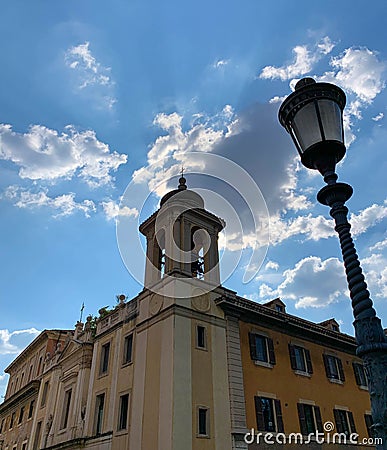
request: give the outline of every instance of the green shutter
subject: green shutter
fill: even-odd
[[[267,338],[268,351],[269,355],[269,360],[270,364],[274,365],[276,364],[276,360],[275,355],[273,341],[271,338]]]
[[[308,433],[307,434],[307,429],[305,417],[304,406],[302,403],[297,403],[298,414],[300,426],[300,431],[302,435],[306,436]]]
[[[277,432],[283,433],[284,432],[284,428],[280,400],[275,399],[274,402],[276,415],[277,425]]]
[[[304,349],[305,355],[305,356],[307,371],[310,375],[311,374],[313,373],[313,369],[311,360],[310,351],[308,349]]]
[[[257,430],[261,431],[265,431],[264,421],[263,416],[261,401],[261,397],[257,396],[254,397],[255,404],[256,416],[257,426]]]
[[[323,432],[323,425],[322,421],[320,408],[318,406],[314,406],[314,411],[316,422],[316,427],[318,432]]]
[[[342,362],[340,358],[336,358],[337,362],[338,369],[339,375],[340,380],[344,382],[345,381],[345,377],[343,367]]]
[[[252,360],[257,360],[256,345],[256,340],[255,336],[257,336],[253,333],[249,333],[250,354]]]
[[[291,366],[291,367],[293,370],[297,370],[297,366],[295,354],[294,346],[291,344],[288,345],[289,351]]]

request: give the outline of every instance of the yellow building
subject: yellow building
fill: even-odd
[[[101,309],[97,321],[88,316],[85,324],[78,322],[74,331],[43,331],[7,369],[10,377],[6,398],[0,409],[0,450],[71,449],[126,450],[206,450],[283,448],[281,441],[296,433],[298,438],[323,429],[329,422],[346,438],[355,431],[363,438],[368,436],[370,407],[366,379],[361,361],[355,356],[355,339],[340,332],[339,325],[332,319],[319,325],[288,314],[280,298],[263,305],[244,299],[220,285],[218,234],[226,224],[205,209],[202,197],[187,188],[182,177],[178,188],[161,199],[160,209],[139,227],[148,242],[144,290],[128,302],[122,294],[114,310]],[[311,442],[308,448],[324,448],[317,442]],[[325,432],[325,441],[332,437]],[[294,448],[287,441],[285,448]]]

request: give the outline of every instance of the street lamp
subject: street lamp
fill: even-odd
[[[349,184],[337,182],[336,165],[344,156],[346,151],[344,141],[343,120],[342,115],[346,100],[345,93],[338,87],[329,83],[317,83],[313,78],[303,78],[296,84],[295,91],[286,98],[279,109],[279,121],[291,136],[301,157],[301,161],[307,168],[319,170],[327,184],[318,193],[317,198],[320,203],[330,206],[330,214],[335,221],[335,229],[339,236],[355,321],[354,324],[357,343],[357,355],[363,359],[368,379],[374,435],[384,443],[376,445],[378,449],[387,449],[387,340],[380,321],[376,314],[362,271],[351,235],[347,216],[348,212],[345,202],[351,197],[353,190]]]

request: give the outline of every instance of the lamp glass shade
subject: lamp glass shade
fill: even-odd
[[[305,150],[314,144],[322,140],[322,136],[319,122],[316,107],[314,102],[310,102],[303,106],[296,114],[291,125],[292,134],[298,144],[298,149],[301,154],[305,152]]]
[[[321,119],[325,140],[338,141],[344,143],[344,139],[342,123],[343,123],[342,117],[342,113],[338,104],[330,100],[324,99],[320,99],[318,103]]]

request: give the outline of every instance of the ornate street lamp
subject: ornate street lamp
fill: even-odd
[[[362,271],[351,235],[347,216],[348,212],[345,202],[351,197],[353,190],[349,184],[336,182],[338,177],[335,172],[335,166],[344,157],[346,150],[344,142],[343,121],[342,115],[346,100],[344,92],[338,87],[329,83],[317,83],[311,78],[304,78],[297,83],[294,92],[285,99],[279,110],[279,120],[291,136],[300,155],[303,165],[308,168],[318,170],[322,175],[327,185],[320,190],[317,196],[319,202],[330,207],[330,214],[335,221],[335,229],[339,236],[353,310],[355,332],[357,343],[357,355],[363,359],[368,379],[373,425],[374,436],[382,439],[383,443],[378,445],[376,449],[387,449],[387,340],[380,321],[376,314]]]

